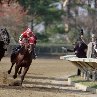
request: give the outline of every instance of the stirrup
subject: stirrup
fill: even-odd
[[[32,58],[35,60],[37,58],[36,54],[35,56],[34,54]]]

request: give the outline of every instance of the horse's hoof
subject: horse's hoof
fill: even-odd
[[[22,86],[21,83],[16,81],[17,82],[10,83],[9,86]]]
[[[17,79],[17,75],[13,75],[14,80],[16,77]]]
[[[12,73],[10,72],[12,71],[8,70],[8,74]]]

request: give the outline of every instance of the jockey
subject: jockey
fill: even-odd
[[[26,28],[28,29],[22,33],[19,38],[19,43],[21,44],[22,43],[22,39],[26,37],[27,38],[33,37],[34,39],[34,44],[36,44],[37,38],[33,32],[32,32],[30,28]],[[30,41],[29,42],[30,44]]]
[[[20,45],[15,49],[14,49],[13,53],[17,53],[20,49],[24,42],[23,40],[25,39],[26,40],[27,39],[29,44],[34,44],[34,49],[33,56],[34,60],[36,58],[35,47],[37,41],[37,37],[35,35],[31,30],[30,28],[26,28],[28,29],[22,33],[19,38],[19,43]]]

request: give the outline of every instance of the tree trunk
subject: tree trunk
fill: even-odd
[[[34,30],[33,23],[33,19],[29,22],[28,23],[28,27],[32,29],[32,32]]]

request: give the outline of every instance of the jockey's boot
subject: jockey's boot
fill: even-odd
[[[33,59],[36,59],[37,56],[35,51],[34,49],[32,56]]]
[[[31,58],[36,59],[36,56],[33,52],[33,57]]]

